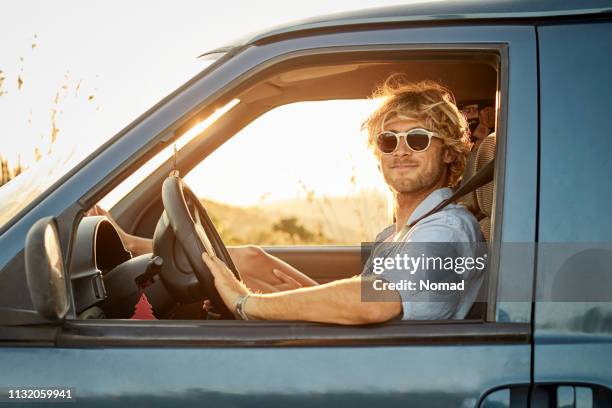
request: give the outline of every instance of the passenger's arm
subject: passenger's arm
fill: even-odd
[[[122,238],[126,247],[134,256],[138,256],[144,254],[153,252],[152,244],[152,240],[147,238],[140,237],[129,234],[122,230],[123,233]]]
[[[277,258],[267,253],[262,249],[256,246],[241,246],[239,247],[228,247],[228,251],[235,265],[248,287],[252,290],[267,293],[317,285],[317,282],[313,280],[288,264]],[[129,234],[121,228],[107,211],[97,204],[86,213],[87,216],[106,216],[115,227],[119,234],[125,247],[135,256],[153,252],[152,240]]]
[[[111,216],[109,212],[98,205],[95,205],[84,215],[89,216],[105,216],[112,223],[119,234],[126,249],[131,252],[133,256],[137,256],[152,252],[152,240],[147,238],[140,237],[129,234],[122,229]]]
[[[252,246],[243,246],[241,247],[229,247],[228,251],[245,284],[253,291],[265,293],[271,293],[303,287],[317,285],[317,283],[286,263],[275,257],[268,254],[260,248]],[[153,252],[151,239],[144,238],[128,234],[121,230],[122,239],[128,250],[135,256]]]
[[[248,245],[250,246],[232,247],[227,248],[239,272],[249,288],[266,292],[277,292],[275,291],[294,289],[300,287],[306,287],[317,286],[318,283],[292,266],[276,257],[267,253],[260,247]],[[259,285],[259,281],[274,287],[267,290],[265,286]]]

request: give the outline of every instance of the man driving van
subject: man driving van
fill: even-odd
[[[437,83],[430,81],[410,83],[400,75],[391,75],[373,96],[382,100],[380,107],[363,123],[368,133],[368,143],[373,151],[385,181],[392,192],[395,222],[377,235],[376,242],[390,245],[384,261],[412,258],[425,260],[434,255],[444,258],[478,258],[478,250],[469,244],[484,241],[478,221],[465,207],[452,203],[427,216],[433,208],[452,195],[452,189],[458,185],[465,168],[470,147],[469,130],[466,120],[457,108],[450,92]],[[202,257],[214,277],[216,288],[227,307],[239,318],[265,320],[294,320],[351,325],[377,323],[396,318],[407,319],[464,319],[483,281],[484,271],[473,268],[459,274],[450,271],[455,290],[443,290],[439,295],[428,287],[405,289],[407,281],[428,281],[434,272],[424,261],[410,271],[400,268],[399,262],[377,277],[373,272],[373,254],[366,263],[361,275],[320,285],[293,267],[255,246],[227,248],[244,281],[236,279],[230,269],[217,257],[204,253]],[[127,248],[136,254],[152,252],[151,240],[132,236],[121,231]],[[377,279],[385,283],[385,299],[363,299],[362,288]]]

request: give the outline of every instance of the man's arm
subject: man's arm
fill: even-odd
[[[383,322],[391,319],[401,313],[402,307],[398,296],[395,301],[377,302],[363,302],[361,296],[362,285],[361,277],[353,277],[313,287],[269,294],[253,294],[248,299],[244,309],[248,317],[265,320],[294,320],[351,325],[369,324]]]
[[[294,320],[351,325],[376,323],[386,321],[400,314],[403,309],[398,294],[395,299],[383,302],[364,302],[361,298],[361,277],[353,277],[313,287],[305,288],[270,294],[251,294],[244,306],[244,310],[249,317],[266,320]],[[215,285],[226,305],[230,310],[234,310],[239,299],[250,292],[242,283],[235,279],[232,273],[220,259],[203,254],[203,258],[209,267],[215,278]]]

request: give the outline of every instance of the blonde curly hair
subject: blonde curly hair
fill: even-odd
[[[454,161],[448,165],[449,175],[448,186],[454,188],[460,183],[471,147],[468,124],[463,114],[458,110],[451,92],[437,82],[432,81],[410,82],[403,74],[392,74],[374,93],[371,98],[382,99],[382,103],[377,110],[368,117],[361,127],[368,131],[368,145],[376,152],[376,136],[382,131],[385,123],[393,119],[414,119],[419,120],[430,130],[435,131],[441,136],[445,146],[453,153]]]

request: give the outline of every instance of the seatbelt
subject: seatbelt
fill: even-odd
[[[492,159],[482,168],[463,184],[447,199],[440,203],[430,211],[408,224],[409,229],[413,227],[417,223],[423,219],[439,211],[451,203],[461,198],[467,194],[479,188],[493,180],[495,159]]]

